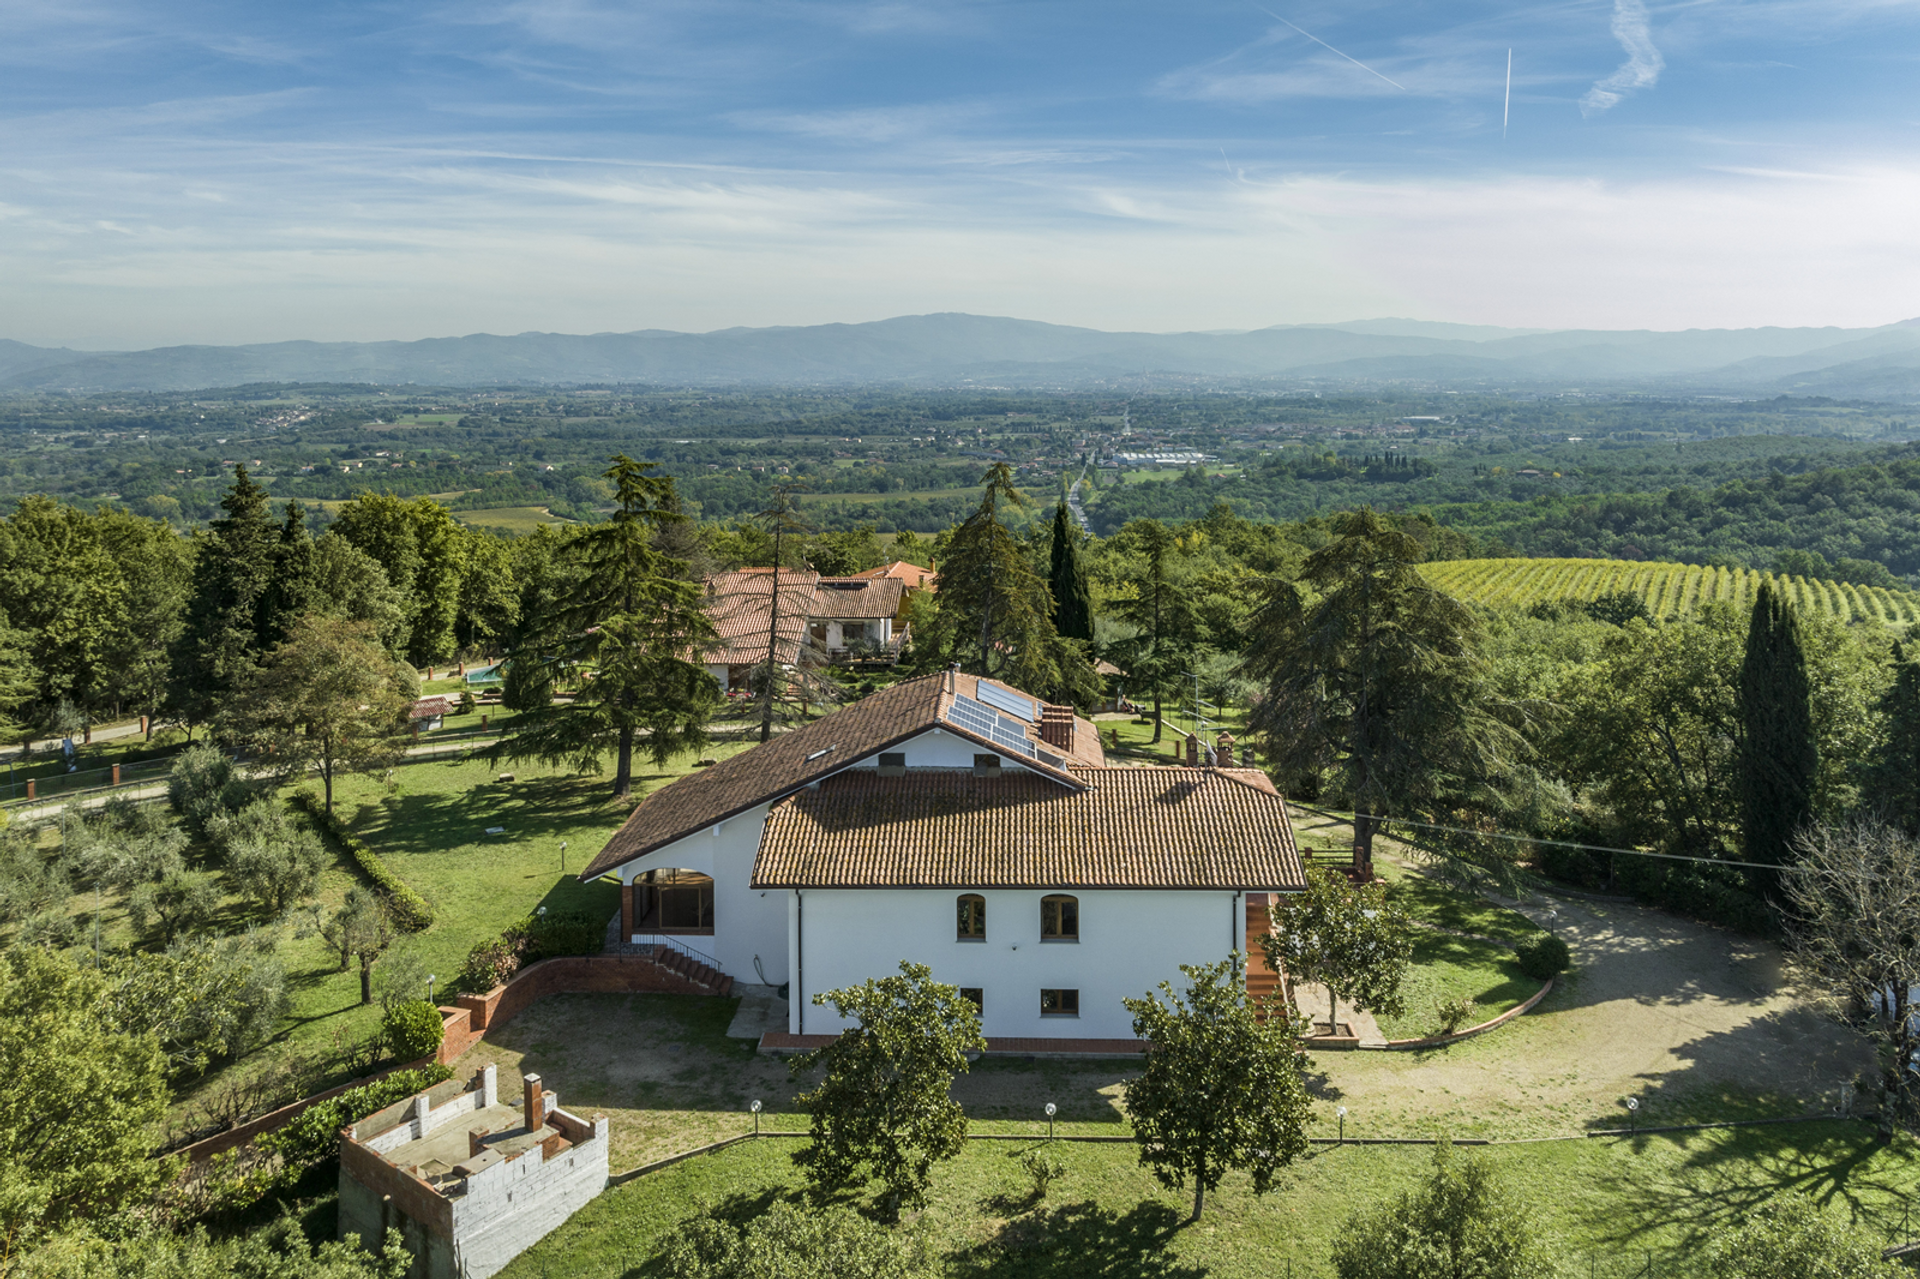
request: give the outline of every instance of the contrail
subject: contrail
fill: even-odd
[[[1505,99],[1503,105],[1503,142],[1506,138],[1510,113],[1511,91],[1512,51],[1510,47],[1507,63]]]
[[[1389,84],[1405,92],[1411,92],[1402,85],[1367,65],[1341,51],[1263,6],[1256,5],[1256,7],[1295,31]]]

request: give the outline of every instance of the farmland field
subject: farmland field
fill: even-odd
[[[518,506],[455,511],[454,516],[460,522],[471,526],[525,533],[542,524],[561,524],[569,522],[553,515],[547,508],[534,506]]]
[[[1435,586],[1468,603],[1523,607],[1549,601],[1588,601],[1621,591],[1639,597],[1654,618],[1689,614],[1709,600],[1726,601],[1741,609],[1749,607],[1762,582],[1770,582],[1801,609],[1835,616],[1844,621],[1870,621],[1905,626],[1920,620],[1920,594],[1845,583],[1772,574],[1746,569],[1625,560],[1508,558],[1502,559],[1443,561],[1422,566],[1422,571]]]

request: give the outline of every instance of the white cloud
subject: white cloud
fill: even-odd
[[[1581,100],[1582,113],[1589,116],[1608,110],[1630,93],[1655,85],[1665,65],[1664,59],[1652,40],[1651,20],[1644,0],[1616,0],[1610,29],[1627,54],[1627,60],[1609,76],[1596,82]]]

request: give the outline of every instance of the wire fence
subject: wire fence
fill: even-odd
[[[69,772],[29,776],[26,770],[7,769],[4,779],[0,779],[0,807],[36,803],[55,798],[65,798],[150,784],[165,779],[174,762],[171,756],[111,766],[77,770]]]

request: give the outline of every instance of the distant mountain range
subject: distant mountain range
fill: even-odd
[[[1464,390],[1636,390],[1748,396],[1785,394],[1897,400],[1920,399],[1920,319],[1874,328],[1772,328],[1676,331],[1520,330],[1403,320],[1279,326],[1246,332],[1169,333],[1111,332],[1014,319],[946,313],[855,324],[729,329],[700,334],[654,330],[586,335],[531,333],[364,343],[285,342],[235,346],[177,346],[125,353],[42,348],[0,339],[0,390],[177,391],[268,382],[415,384],[438,386],[606,383],[1071,387],[1182,378],[1332,389],[1396,383]]]

